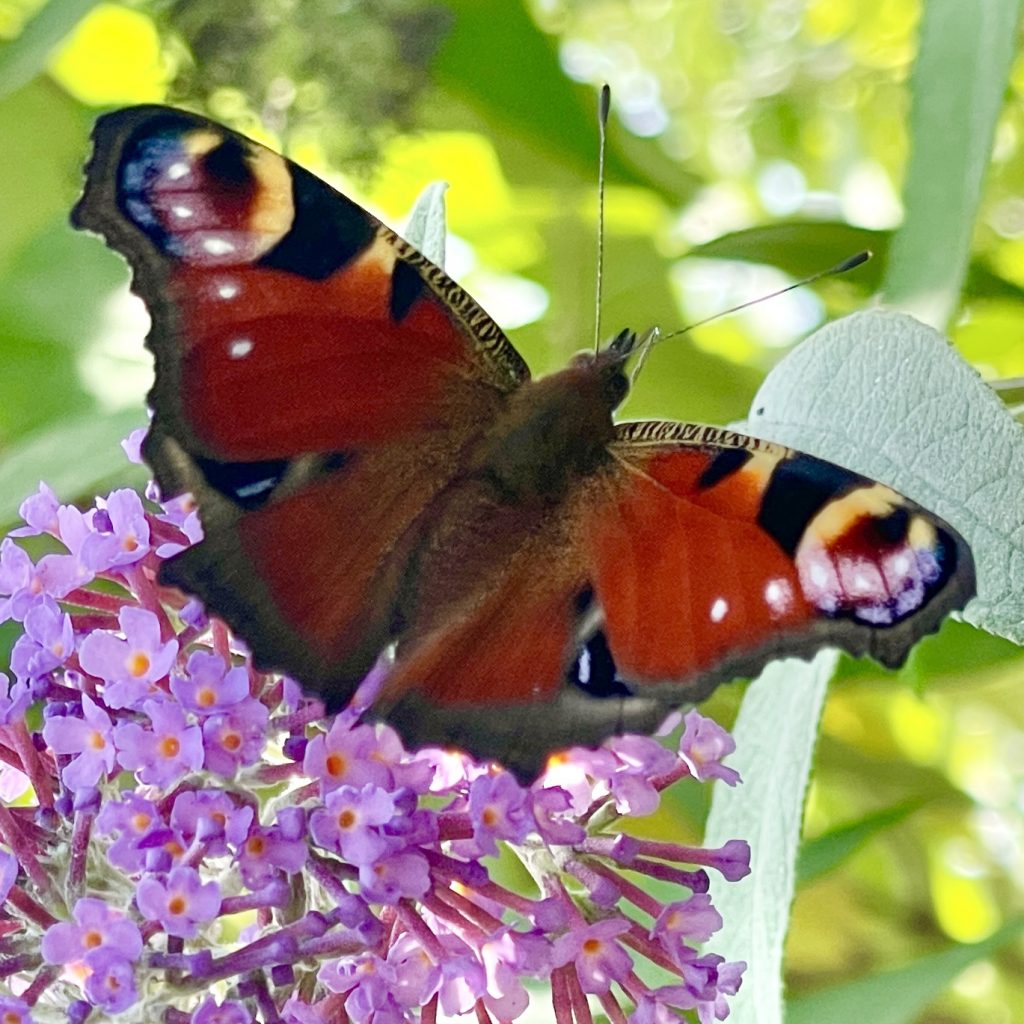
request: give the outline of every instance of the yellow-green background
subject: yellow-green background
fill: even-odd
[[[603,327],[677,327],[871,246],[877,260],[846,277],[707,326],[655,352],[626,411],[720,422],[743,417],[762,375],[799,337],[824,320],[867,304],[886,273],[886,246],[904,214],[903,187],[913,138],[908,82],[917,54],[922,4],[903,0],[546,0],[542,3],[397,0],[114,3],[0,0],[0,342],[0,523],[12,524],[19,502],[43,477],[68,501],[144,478],[122,458],[116,441],[143,421],[150,360],[141,346],[146,316],[125,291],[121,261],[67,227],[92,119],[102,109],[141,101],[175,101],[200,109],[279,147],[399,224],[422,186],[436,178],[449,181],[449,268],[506,327],[537,373],[558,367],[593,336],[596,143],[593,85],[608,80],[616,93],[608,159]],[[1011,1022],[1024,1020],[1024,949],[1015,940],[964,949],[1017,923],[1024,909],[1024,659],[1017,648],[955,622],[921,645],[900,675],[845,661],[827,706],[807,814],[805,852],[786,959],[793,1020],[814,1018],[802,995],[834,987],[840,996],[830,1021]],[[989,379],[1024,375],[1024,101],[1024,61],[1017,60],[1008,81],[978,210],[957,227],[973,239],[964,292],[946,327],[964,355]],[[699,837],[707,795],[683,785],[644,831]],[[974,84],[933,70],[916,88],[940,99]],[[714,698],[712,709],[729,721],[740,696],[736,687]],[[954,153],[974,143],[950,124],[938,142]],[[923,242],[926,258],[951,245],[949,224]],[[948,167],[938,159],[928,171],[940,189]]]

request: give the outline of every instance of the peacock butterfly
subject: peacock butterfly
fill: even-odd
[[[377,708],[412,743],[447,742],[498,759],[527,779],[561,746],[595,743],[618,729],[651,730],[673,706],[703,698],[722,680],[755,673],[770,659],[834,645],[897,667],[915,641],[975,594],[970,548],[947,523],[885,486],[817,458],[717,427],[675,422],[615,422],[638,336],[623,330],[601,352],[578,356],[561,372],[536,380],[496,323],[447,274],[355,203],[291,161],[204,117],[166,107],[142,106],[101,116],[74,225],[97,232],[129,261],[153,322],[147,343],[154,355],[153,420],[143,451],[165,496],[191,491],[202,513],[206,539],[164,563],[160,581],[197,595],[247,640],[260,667],[287,671],[335,710],[344,704],[385,649],[394,654]]]

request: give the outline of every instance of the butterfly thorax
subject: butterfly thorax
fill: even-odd
[[[470,461],[473,474],[485,477],[495,488],[503,501],[552,503],[563,500],[571,484],[599,469],[609,461],[607,445],[614,437],[613,413],[628,389],[628,382],[622,371],[623,360],[616,352],[580,355],[564,370],[535,381],[528,381],[509,395],[505,409],[480,441]]]

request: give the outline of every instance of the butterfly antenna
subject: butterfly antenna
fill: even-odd
[[[815,273],[775,291],[744,302],[709,316],[678,330],[662,336],[657,340],[666,340],[689,332],[710,322],[787,293],[796,289],[804,287],[824,278],[843,274],[867,262],[873,255],[870,250],[862,250],[832,267]]]
[[[597,226],[595,335],[594,348],[595,354],[599,351],[601,336],[601,322],[603,278],[604,229],[605,179],[606,128],[610,110],[610,87],[606,82],[600,90],[598,105],[599,143],[598,186],[598,222]]]

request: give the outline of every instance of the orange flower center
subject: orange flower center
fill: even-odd
[[[168,899],[167,907],[169,912],[176,915],[180,915],[184,913],[187,907],[187,902],[183,896],[179,894],[174,894]]]
[[[239,733],[233,731],[231,732],[225,732],[222,736],[221,742],[224,749],[233,752],[237,751],[242,745],[242,738]]]
[[[126,666],[130,674],[134,677],[138,678],[144,676],[149,670],[151,662],[148,656],[144,652],[136,651],[127,659]]]
[[[345,809],[339,814],[337,819],[339,826],[343,829],[351,829],[356,823],[357,817],[354,811],[350,809]]]
[[[159,742],[158,747],[160,754],[165,757],[170,758],[176,757],[180,751],[180,742],[175,736],[165,736]]]
[[[333,753],[326,758],[326,769],[328,774],[332,777],[336,778],[342,776],[348,766],[346,760],[341,754]]]
[[[83,945],[88,949],[92,949],[102,945],[102,934],[93,928],[83,934],[82,941]]]

